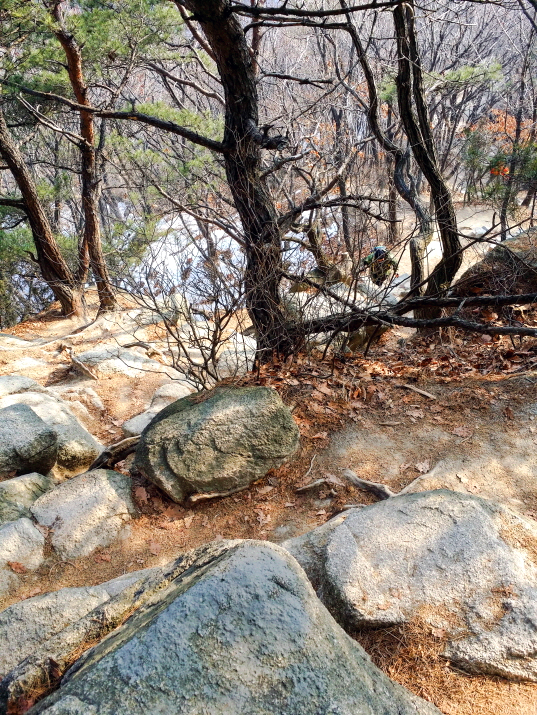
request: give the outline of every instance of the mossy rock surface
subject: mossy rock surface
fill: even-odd
[[[182,502],[193,494],[223,494],[239,490],[265,475],[271,469],[280,466],[294,454],[299,444],[299,432],[291,413],[274,390],[263,387],[244,387],[240,388],[222,388],[206,393],[197,393],[177,401],[162,410],[143,431],[137,450],[134,467],[161,488],[176,502]]]

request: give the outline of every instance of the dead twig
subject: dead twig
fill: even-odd
[[[313,489],[324,484],[328,483],[326,479],[322,478],[303,486],[295,489],[295,493],[300,493],[308,491]]]
[[[408,384],[404,384],[400,386],[402,387],[417,393],[430,399],[435,400],[437,399],[436,396],[424,390],[417,388],[412,385]]]

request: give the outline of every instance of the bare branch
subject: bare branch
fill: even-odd
[[[219,153],[225,153],[224,144],[203,136],[198,133],[169,121],[160,119],[156,117],[135,111],[119,111],[105,110],[83,105],[56,94],[38,91],[4,79],[2,83],[19,89],[26,94],[51,101],[55,101],[78,111],[84,111],[105,118],[137,121],[180,136],[194,143]]]

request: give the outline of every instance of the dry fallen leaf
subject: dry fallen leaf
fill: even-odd
[[[326,439],[327,437],[327,432],[319,432],[311,437],[311,439]]]
[[[161,544],[155,541],[151,541],[150,543],[149,541],[149,550],[151,554],[155,556],[159,554],[162,548]]]
[[[507,419],[512,420],[514,419],[514,413],[512,409],[509,406],[505,408],[504,413]]]
[[[455,427],[452,431],[452,434],[464,438],[471,437],[473,434],[473,430],[467,427],[461,426],[457,426],[459,427]]]
[[[408,416],[416,418],[424,418],[424,414],[423,410],[419,409],[413,409],[411,410],[407,410],[406,413]]]
[[[270,492],[275,488],[272,486],[271,486],[268,485],[258,489],[258,494],[262,495],[266,494]]]
[[[194,516],[195,515],[189,515],[184,518],[184,523],[187,528],[188,528],[191,526]]]
[[[429,471],[430,469],[430,463],[428,460],[424,460],[426,461],[420,463],[416,463],[415,466],[418,471],[423,474]]]
[[[433,637],[442,639],[446,636],[446,632],[444,629],[440,628],[432,627],[431,629],[431,633]]]
[[[167,507],[164,512],[165,516],[171,519],[177,519],[182,515],[183,511],[182,507],[176,504],[174,504]]]
[[[137,486],[134,491],[135,499],[141,503],[147,503],[148,499],[148,494],[145,488],[140,486]]]
[[[105,553],[99,553],[95,555],[94,560],[96,562],[111,562],[111,557],[109,554]]]
[[[270,514],[265,514],[262,510],[258,509],[259,510],[255,509],[256,513],[258,514],[257,519],[260,525],[263,525],[270,522],[271,518]]]
[[[330,397],[334,394],[333,393],[332,389],[331,389],[325,385],[321,384],[322,385],[317,386],[316,390]]]
[[[13,572],[20,574],[25,574],[28,570],[22,563],[14,561],[8,561],[7,563]]]
[[[21,600],[23,600],[31,598],[41,593],[42,589],[38,587],[36,587],[25,594]]]

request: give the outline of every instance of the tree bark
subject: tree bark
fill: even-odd
[[[401,147],[394,143],[393,138],[389,133],[384,133],[380,125],[379,112],[379,99],[375,81],[358,33],[352,21],[352,16],[348,12],[346,16],[347,22],[346,29],[350,36],[364,74],[368,90],[369,100],[367,115],[370,127],[372,132],[381,146],[393,159],[394,166],[393,173],[393,185],[401,197],[410,205],[416,216],[419,231],[417,236],[412,238],[410,242],[410,251],[412,271],[410,295],[422,295],[425,275],[424,262],[425,250],[432,237],[432,221],[429,213],[420,199],[414,182],[408,171],[408,153]],[[339,0],[341,7],[347,8],[346,0]],[[409,184],[405,179],[405,170],[409,177]]]
[[[83,315],[83,306],[80,292],[77,287],[73,276],[61,253],[45,211],[40,201],[35,183],[25,163],[21,154],[11,136],[3,114],[0,108],[0,154],[11,172],[23,198],[25,212],[31,229],[36,249],[37,259],[43,279],[47,282],[55,297],[60,303],[63,316],[77,315]]]
[[[82,201],[84,219],[84,230],[79,246],[79,264],[77,278],[81,284],[87,279],[87,274],[90,266],[96,282],[100,305],[99,312],[114,310],[117,305],[105,260],[102,251],[102,246],[99,215],[99,204],[101,181],[95,139],[94,117],[92,113],[80,110],[80,134],[84,141],[80,148],[81,158]],[[63,49],[66,57],[68,76],[77,101],[81,105],[90,106],[87,96],[87,88],[83,74],[81,50],[73,35],[66,28],[61,7],[61,3],[57,1],[53,6],[51,12],[58,25],[55,30],[55,34]]]
[[[185,0],[181,4],[194,14],[204,33],[215,59],[224,91],[226,105],[224,139],[224,157],[227,180],[244,230],[246,259],[245,284],[247,307],[257,333],[260,360],[269,359],[273,352],[286,354],[294,347],[287,329],[286,315],[279,299],[279,285],[281,277],[281,236],[276,209],[261,171],[261,147],[280,148],[278,138],[271,140],[258,127],[258,100],[254,68],[250,51],[241,24],[229,10],[230,0]]]
[[[413,2],[395,7],[393,14],[396,33],[398,54],[398,74],[396,80],[399,109],[404,128],[410,143],[414,157],[430,186],[436,212],[443,252],[443,257],[429,277],[425,295],[441,295],[448,289],[462,262],[461,246],[458,235],[456,217],[450,191],[441,174],[439,168],[425,99],[420,58],[417,46]],[[434,318],[441,314],[438,308],[426,308],[420,318]]]

